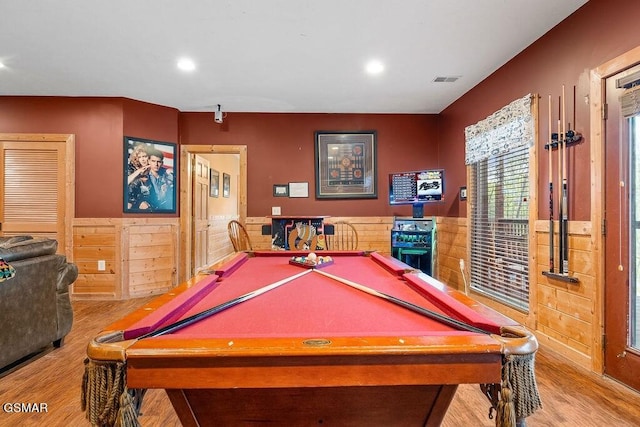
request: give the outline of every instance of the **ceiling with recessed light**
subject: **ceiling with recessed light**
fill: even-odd
[[[225,0],[107,0],[5,1],[0,1],[0,63],[0,95],[125,97],[188,111],[214,111],[218,103],[227,112],[415,113],[438,113],[584,4],[587,0],[405,0],[394,2],[379,0]],[[178,68],[178,60],[191,59],[194,69],[185,71]],[[365,71],[369,61],[378,61],[377,74]]]

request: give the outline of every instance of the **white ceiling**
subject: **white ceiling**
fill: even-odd
[[[213,111],[219,103],[226,112],[438,113],[581,6],[586,0],[190,0],[66,0],[44,1],[0,0],[0,61],[6,66],[0,70],[0,95],[93,96],[125,97],[188,111]],[[376,57],[385,63],[385,71],[376,77],[364,74],[365,62]],[[176,69],[176,61],[185,55],[193,59],[198,68],[189,74]],[[434,83],[435,77],[460,76],[455,83]]]

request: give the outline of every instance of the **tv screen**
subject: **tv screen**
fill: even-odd
[[[391,205],[402,204],[414,204],[444,201],[444,170],[439,169],[437,170],[429,170],[393,173],[389,174],[389,200]]]

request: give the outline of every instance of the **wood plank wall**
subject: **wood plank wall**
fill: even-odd
[[[600,330],[601,314],[597,313],[598,288],[593,266],[597,262],[593,245],[591,222],[569,222],[569,259],[570,275],[579,279],[579,284],[572,284],[547,277],[541,273],[548,270],[549,248],[549,232],[548,221],[535,221],[534,230],[537,243],[535,258],[535,282],[530,284],[532,299],[535,303],[528,314],[520,312],[472,292],[471,297],[499,311],[523,324],[531,325],[540,343],[554,350],[573,362],[589,370],[596,371],[601,364],[602,343]],[[465,289],[459,264],[461,258],[466,260],[467,232],[466,218],[437,218],[437,278],[447,284],[460,290]],[[469,281],[469,266],[465,266],[466,277]]]
[[[352,224],[358,233],[358,250],[378,251],[389,256],[391,249],[391,230],[393,226],[393,217],[329,217],[324,222],[329,223],[339,221],[346,221]],[[271,225],[271,218],[265,217],[248,217],[245,223],[249,235],[254,249],[257,250],[271,250],[271,235],[262,236],[262,225]]]
[[[456,289],[464,292],[464,281],[460,267],[460,259],[467,260],[467,222],[466,218],[458,218],[438,217],[436,220],[436,276],[439,280]]]
[[[537,295],[537,336],[540,342],[550,347],[571,360],[590,370],[595,366],[599,366],[601,361],[601,334],[599,326],[601,317],[596,311],[596,303],[598,299],[595,272],[593,267],[597,263],[592,236],[591,222],[569,222],[569,267],[570,275],[579,279],[579,283],[575,284],[561,281],[544,276],[541,272],[549,270],[548,262],[549,256],[549,221],[536,221],[535,232],[538,238],[537,257],[537,281],[536,285]],[[556,223],[555,230],[560,229]],[[555,236],[557,248],[557,233]]]
[[[77,224],[73,227],[73,251],[72,256],[68,258],[77,265],[79,274],[77,279],[71,288],[71,297],[82,296],[100,298],[120,298],[122,293],[121,286],[117,286],[116,283],[121,275],[120,267],[116,261],[121,255],[116,253],[119,248],[117,242],[119,238],[116,224],[106,224],[102,221],[88,221],[81,225]],[[105,260],[106,264],[104,271],[98,271],[98,260]]]
[[[71,296],[75,299],[124,299],[164,293],[177,284],[179,219],[175,218],[143,219],[75,219],[73,226],[73,251],[71,259],[78,267],[79,275],[71,290]],[[98,270],[98,260],[105,260],[105,270]]]
[[[208,255],[207,259],[210,264],[214,264],[234,252],[234,249],[229,238],[227,226],[230,220],[238,220],[238,216],[220,215],[209,217],[208,246]]]

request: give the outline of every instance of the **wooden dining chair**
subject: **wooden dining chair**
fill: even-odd
[[[252,250],[252,247],[249,236],[243,224],[235,220],[233,220],[228,223],[228,231],[229,237],[236,252],[248,250]]]
[[[327,249],[332,250],[356,250],[358,245],[358,234],[353,225],[345,221],[338,221],[332,224],[334,227],[334,234],[325,236],[327,243]]]

